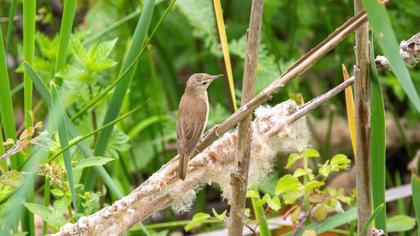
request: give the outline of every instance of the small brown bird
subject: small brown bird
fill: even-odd
[[[222,76],[220,75],[213,76],[205,73],[197,73],[199,74],[194,74],[188,79],[184,94],[181,98],[178,111],[177,130],[177,149],[180,157],[179,162],[179,178],[183,180],[185,179],[187,172],[187,168],[189,160],[194,153],[199,142],[202,137],[207,122],[209,106],[208,100],[207,89],[212,81]]]

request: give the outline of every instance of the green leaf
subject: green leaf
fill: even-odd
[[[252,190],[248,190],[246,194],[246,197],[249,198],[254,198],[259,199],[260,197],[260,195],[258,191]]]
[[[314,189],[325,185],[325,183],[321,181],[317,181],[316,180],[308,182],[305,186],[305,191],[309,191]]]
[[[227,210],[225,210],[220,214],[218,214],[216,210],[213,208],[212,209],[213,215],[218,219],[221,221],[224,221],[226,218]]]
[[[308,225],[304,226],[302,230],[311,230],[309,229],[315,230],[317,234],[319,234],[335,228],[342,225],[350,222],[356,219],[357,215],[357,209],[355,208],[351,208],[345,212],[334,215],[328,218],[321,222],[315,223]],[[284,234],[284,236],[290,236],[293,234],[291,233],[286,233],[288,234]]]
[[[4,51],[3,38],[2,33],[0,28],[0,113],[1,127],[4,131],[4,138],[10,138],[16,141],[15,119],[11,93],[10,88],[10,82],[5,50]],[[23,161],[22,157],[18,156],[17,159],[13,158],[11,160],[12,168],[17,169]],[[0,142],[0,145],[2,145],[2,142]]]
[[[267,203],[269,207],[275,211],[277,211],[281,209],[281,205],[280,200],[278,196],[273,196],[273,198],[269,201]]]
[[[385,202],[386,180],[386,126],[384,102],[374,59],[374,52],[373,45],[371,45],[370,55],[372,76],[371,83],[371,117],[370,121],[371,127],[370,150],[372,159],[371,164],[371,173],[372,179],[371,183],[372,193],[372,200],[373,208],[377,208],[381,204]],[[386,232],[386,204],[383,209],[379,214],[375,220],[375,226],[380,229],[382,229]]]
[[[411,179],[412,195],[413,203],[415,211],[418,224],[419,224],[420,220],[420,178],[414,174],[413,174]],[[420,236],[420,227],[418,227],[418,233]]]
[[[65,120],[65,110],[63,107],[55,84],[51,83],[51,91],[52,111],[53,117],[58,133],[61,148],[68,146],[69,142],[67,126]],[[71,162],[71,158],[69,150],[63,152],[64,164],[65,166],[67,179],[71,193],[73,205],[75,211],[76,219],[77,221],[77,212],[78,214],[77,208],[76,197],[75,184],[73,176],[73,171]]]
[[[387,225],[387,229],[386,227],[388,233],[397,232],[402,232],[411,230],[415,227],[416,223],[416,221],[414,218],[404,215],[396,215],[398,216],[394,216],[388,219],[386,225]]]
[[[346,165],[351,163],[351,161],[346,155],[342,154],[336,154],[331,160],[331,164],[336,165]]]
[[[66,0],[64,3],[64,7],[62,19],[60,26],[59,42],[59,46],[57,54],[55,69],[55,72],[59,71],[66,65],[67,59],[68,50],[68,46],[70,42],[70,37],[72,29],[75,14],[76,10],[77,0]]]
[[[290,168],[295,162],[302,158],[302,156],[296,153],[293,153],[289,155],[288,160],[286,167],[286,168]]]
[[[276,195],[286,193],[284,192],[288,192],[297,191],[302,185],[297,178],[293,177],[293,176],[289,174],[284,176],[277,182],[275,190],[276,194]]]
[[[58,217],[55,215],[54,215],[52,210],[51,210],[47,207],[43,205],[35,203],[24,203],[24,205],[28,210],[34,214],[38,215],[45,221],[49,224],[55,227],[59,227],[65,224],[66,222],[62,217]]]
[[[307,176],[310,178],[308,179],[313,179],[312,169],[306,169],[306,170],[302,168],[298,168],[294,171],[293,176],[293,177],[297,178],[303,176]]]
[[[81,160],[76,166],[75,169],[80,170],[81,170],[88,167],[98,166],[102,166],[108,163],[109,162],[114,160],[113,158],[99,157],[92,157],[90,158]]]
[[[76,58],[80,64],[90,72],[96,72],[104,70],[111,68],[117,64],[113,59],[109,58],[111,52],[115,46],[117,39],[107,41],[95,44],[88,49],[85,49],[81,42],[77,39],[73,39],[73,51]]]
[[[319,221],[321,221],[325,220],[328,214],[332,210],[328,205],[320,203],[315,206],[312,211],[312,216]]]
[[[2,201],[13,193],[18,186],[20,186],[23,180],[23,175],[21,172],[14,170],[10,170],[0,176],[0,201]]]
[[[194,36],[204,39],[203,40],[206,48],[209,48],[212,53],[218,56],[222,54],[220,49],[218,45],[218,41],[216,27],[216,20],[213,11],[213,7],[210,1],[182,0],[184,1],[177,1],[176,4],[182,14],[187,18],[190,25],[194,28],[193,32]]]
[[[416,89],[410,77],[410,75],[405,65],[403,60],[400,55],[397,40],[394,33],[388,14],[384,5],[380,1],[374,0],[364,0],[363,2],[368,14],[368,18],[372,28],[373,32],[381,47],[385,57],[389,60],[391,68],[394,73],[400,82],[403,88],[407,95],[418,111],[420,111],[420,99]]]
[[[369,226],[375,219],[383,209],[385,204],[386,203],[383,203],[377,207],[367,220],[362,227],[361,232],[360,230],[360,235],[365,235],[366,232]]]
[[[50,191],[53,195],[57,197],[61,197],[64,196],[64,192],[62,190],[55,188],[53,189],[50,190]]]
[[[319,171],[318,171],[320,175],[325,176],[323,177],[328,177],[330,174],[332,170],[331,171],[331,167],[328,160],[327,162],[319,167]]]
[[[184,228],[187,231],[189,231],[194,228],[200,225],[212,216],[208,215],[210,214],[199,212],[194,215],[192,219]]]
[[[303,151],[303,155],[310,158],[315,158],[320,157],[320,156],[319,152],[316,149],[308,148]]]

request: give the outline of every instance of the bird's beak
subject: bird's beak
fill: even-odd
[[[211,76],[212,80],[214,80],[218,78],[223,77],[223,74],[219,74],[221,75],[213,75]]]

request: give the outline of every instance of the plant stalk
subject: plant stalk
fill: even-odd
[[[236,161],[237,165],[235,173],[231,173],[232,197],[232,203],[230,211],[228,234],[231,236],[242,235],[243,231],[243,227],[246,219],[244,212],[246,200],[246,192],[247,188],[251,149],[252,129],[251,123],[252,121],[252,114],[248,114],[239,124],[238,129],[238,137],[239,137],[237,149],[238,153]],[[246,52],[242,91],[243,92],[241,105],[243,105],[250,101],[254,96],[255,84],[258,60],[261,25],[264,0],[252,0],[251,14],[248,32],[248,36]]]
[[[356,155],[355,159],[356,167],[356,182],[357,202],[358,224],[358,233],[360,234],[363,227],[369,218],[372,211],[370,181],[371,183],[370,168],[370,110],[369,65],[369,42],[368,23],[363,23],[356,32],[355,53],[356,58],[355,75],[355,106],[356,140]],[[354,0],[354,7],[355,15],[364,10],[362,0]],[[372,236],[372,229],[370,225],[364,235]]]

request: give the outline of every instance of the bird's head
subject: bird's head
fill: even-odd
[[[194,74],[188,78],[187,85],[186,84],[187,89],[191,89],[198,90],[196,89],[202,90],[206,90],[211,83],[211,82],[220,77],[224,75],[211,75],[204,73],[196,73],[198,74]]]

